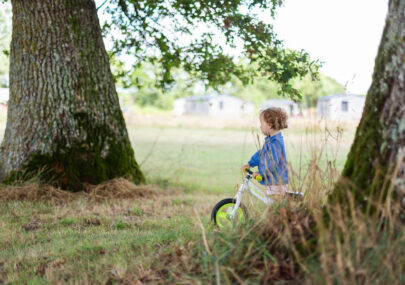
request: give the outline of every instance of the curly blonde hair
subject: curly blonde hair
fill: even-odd
[[[260,113],[260,115],[267,124],[271,125],[273,129],[277,130],[281,130],[289,127],[288,126],[287,122],[288,116],[286,112],[283,109],[275,107],[271,107],[264,110]]]

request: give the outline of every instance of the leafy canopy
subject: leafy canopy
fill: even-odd
[[[156,76],[156,81],[161,88],[166,89],[171,87],[174,83],[173,70],[180,68],[186,71],[194,77],[201,79],[207,86],[216,88],[230,81],[234,75],[244,84],[251,83],[256,76],[265,77],[279,84],[279,92],[288,95],[293,99],[301,99],[301,94],[291,85],[291,80],[295,78],[301,78],[307,75],[313,78],[318,77],[319,62],[311,60],[308,54],[304,51],[287,50],[275,34],[271,23],[261,20],[262,15],[268,14],[268,19],[274,19],[276,8],[282,5],[283,0],[142,0],[109,0],[105,10],[111,20],[104,24],[103,28],[105,36],[109,37],[114,43],[113,54],[127,53],[133,55],[136,68],[148,61],[158,67],[159,72]],[[248,64],[242,64],[242,58],[248,59]]]

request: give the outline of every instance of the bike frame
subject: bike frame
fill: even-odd
[[[263,202],[264,203],[268,205],[274,202],[268,197],[255,185],[250,181],[251,176],[246,176],[243,181],[237,193],[234,198],[235,200],[235,205],[229,217],[231,219],[233,219],[235,215],[237,210],[240,206],[240,205],[242,198],[243,193],[247,190],[253,195]]]
[[[247,190],[254,196],[260,200],[267,205],[271,205],[274,201],[271,199],[253,183],[249,180],[253,178],[252,177],[252,176],[248,174],[244,179],[237,193],[234,198],[235,200],[235,205],[229,217],[232,221],[236,213],[236,212],[240,206],[242,198],[243,193]],[[285,194],[288,195],[290,194],[298,196],[302,199],[303,195],[302,193],[298,192],[287,191]]]

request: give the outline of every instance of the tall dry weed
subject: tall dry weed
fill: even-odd
[[[401,209],[400,201],[395,201],[390,198],[373,205],[376,210],[371,213],[356,205],[350,189],[343,189],[347,196],[344,204],[327,204],[327,196],[332,190],[339,176],[339,172],[336,166],[336,152],[331,146],[331,141],[335,141],[335,147],[339,147],[343,127],[339,125],[333,127],[318,125],[313,127],[323,129],[323,145],[318,142],[312,145],[311,158],[301,171],[291,169],[291,175],[300,175],[299,179],[292,177],[296,188],[305,192],[305,200],[299,204],[285,200],[268,208],[263,212],[253,210],[254,216],[241,227],[228,231],[221,231],[215,228],[202,233],[201,243],[189,244],[186,250],[176,250],[162,255],[161,260],[170,268],[166,273],[176,283],[252,284],[271,284],[275,283],[288,284],[405,284],[405,235],[403,223],[400,217]]]

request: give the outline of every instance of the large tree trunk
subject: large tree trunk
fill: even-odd
[[[143,182],[143,176],[135,160],[116,92],[107,54],[103,42],[95,4],[93,0],[12,0],[13,24],[10,58],[10,96],[6,131],[1,148],[0,164],[4,181],[28,178],[39,175],[43,180],[71,190],[81,190],[83,182],[96,183],[116,177],[127,177],[136,182]]]
[[[382,202],[387,196],[389,189],[393,189],[395,194],[405,189],[405,173],[403,165],[403,160],[405,141],[405,0],[390,0],[389,9],[385,27],[376,60],[372,84],[368,92],[366,102],[361,121],[357,129],[354,142],[352,146],[340,181],[337,187],[330,197],[330,201],[339,203],[347,201],[346,192],[349,188],[358,206],[367,202]]]

